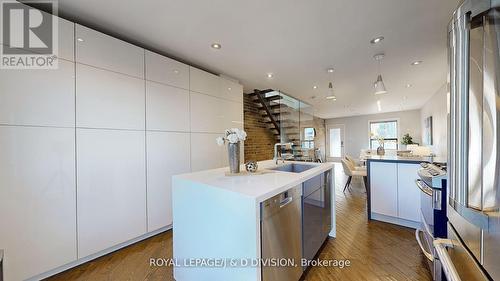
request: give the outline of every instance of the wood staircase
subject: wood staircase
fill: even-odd
[[[260,113],[268,127],[275,137],[277,142],[293,142],[295,145],[300,147],[300,134],[298,121],[293,119],[293,109],[288,106],[282,101],[283,97],[278,92],[271,89],[265,90],[256,90],[252,93],[248,94],[256,106],[260,109]]]

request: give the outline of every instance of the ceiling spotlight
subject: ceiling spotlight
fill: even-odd
[[[370,41],[371,44],[376,44],[382,41],[383,39],[384,41],[384,37],[383,36],[379,36],[379,37],[374,38],[371,40]]]
[[[409,88],[413,86],[410,84],[406,84],[406,88]]]
[[[211,46],[213,49],[221,49],[221,44],[219,43],[212,43]]]
[[[332,68],[328,68],[327,71],[329,73],[333,73],[334,69]]]
[[[415,61],[410,64],[412,65],[415,66],[413,65],[418,65],[422,63],[424,61]]]
[[[85,40],[82,38],[77,38],[77,41],[82,42]]]
[[[314,84],[313,89],[317,89],[319,87],[315,85]]]
[[[376,95],[383,94],[387,93],[384,82],[383,81],[380,69],[381,67],[381,60],[386,56],[382,53],[380,54],[376,54],[374,57],[374,59],[378,61],[379,65],[379,74],[375,83],[374,84],[375,91],[374,94]]]
[[[268,76],[266,77],[270,79],[274,77],[273,73],[269,73],[266,75]]]

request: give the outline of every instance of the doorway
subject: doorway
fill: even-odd
[[[345,126],[342,124],[335,124],[326,126],[327,130],[327,147],[326,160],[330,162],[339,162],[344,157],[345,149],[344,144]]]

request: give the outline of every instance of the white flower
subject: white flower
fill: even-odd
[[[245,141],[247,136],[247,133],[243,130],[238,130],[237,135],[240,141]]]
[[[240,140],[239,139],[237,135],[233,133],[234,134],[230,134],[227,138],[227,140],[231,143],[236,143]]]
[[[224,139],[222,137],[218,137],[217,136],[216,141],[219,146],[222,146],[224,143]]]

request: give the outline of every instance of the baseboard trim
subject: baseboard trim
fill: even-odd
[[[127,241],[106,249],[99,252],[76,260],[56,268],[32,277],[26,280],[32,281],[44,279],[62,272],[85,263],[95,259],[106,255],[141,241],[147,239],[151,237],[172,229],[172,225],[169,225],[145,234]]]
[[[389,223],[402,226],[411,228],[415,229],[419,228],[420,224],[420,222],[413,221],[394,217],[380,214],[372,212],[371,215],[371,219]]]

